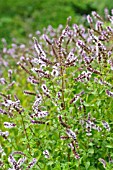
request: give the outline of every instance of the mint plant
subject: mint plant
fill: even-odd
[[[1,99],[0,107],[0,112],[2,115],[2,127],[0,132],[1,138],[2,136],[1,151],[2,156],[1,163],[2,169],[32,169],[49,169],[56,170],[61,169],[65,170],[72,169],[88,170],[103,169],[111,170],[113,167],[113,135],[112,131],[113,127],[113,117],[112,113],[113,93],[112,91],[113,87],[112,74],[113,68],[113,48],[112,44],[113,40],[113,30],[112,26],[113,22],[113,11],[111,11],[111,15],[106,15],[107,22],[98,14],[96,12],[92,12],[92,16],[88,15],[87,18],[89,24],[89,28],[85,28],[81,25],[79,26],[75,24],[71,27],[70,22],[71,18],[69,17],[65,28],[60,27],[55,31],[51,26],[44,30],[44,34],[37,37],[39,38],[33,37],[34,43],[30,41],[31,46],[28,48],[24,46],[23,50],[17,47],[14,52],[13,55],[17,54],[16,62],[20,56],[19,60],[17,63],[19,68],[16,72],[19,76],[21,70],[20,85],[24,80],[25,87],[22,93],[25,95],[24,100],[18,98],[19,92],[15,94],[15,90],[11,95],[6,93],[6,89],[12,88],[14,84],[13,73],[10,69],[8,72],[8,79],[1,77],[0,82],[3,87],[3,92],[0,93]]]

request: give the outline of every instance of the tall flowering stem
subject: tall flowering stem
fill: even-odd
[[[29,141],[30,143],[28,136],[25,125],[24,121],[23,116],[24,115],[20,114],[22,121],[24,131],[28,144],[29,153],[31,156],[31,150],[30,145]]]

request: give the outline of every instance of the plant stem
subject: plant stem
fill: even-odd
[[[31,154],[31,150],[29,142],[29,140],[25,126],[25,125],[22,114],[20,114],[22,119],[22,122],[24,130],[25,135],[27,139],[29,151],[30,156]]]
[[[61,71],[62,83],[62,89],[61,87],[62,95],[62,110],[65,110],[65,106],[64,95],[64,80],[63,69],[61,65]]]
[[[63,61],[63,57],[61,49],[61,46],[63,38],[61,34],[59,41],[59,59],[60,67],[61,81],[61,85],[62,99],[62,103],[61,104],[62,110],[65,110],[65,106],[64,95],[64,77],[63,73],[64,75]]]

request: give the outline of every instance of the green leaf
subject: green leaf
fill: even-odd
[[[85,164],[86,170],[89,168],[90,164],[90,162],[88,160]]]
[[[113,148],[113,145],[109,145],[111,144],[105,146],[108,148]]]
[[[93,154],[94,154],[94,150],[95,149],[91,148],[89,150],[88,148],[88,153]]]

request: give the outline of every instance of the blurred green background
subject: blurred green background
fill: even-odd
[[[26,40],[26,36],[31,33],[34,34],[37,30],[41,30],[49,25],[51,25],[55,28],[60,24],[64,24],[66,23],[66,19],[68,16],[72,16],[72,23],[76,23],[78,24],[84,22],[81,16],[86,15],[91,13],[91,11],[96,10],[99,14],[103,15],[104,11],[104,8],[108,8],[110,11],[113,7],[113,5],[112,0],[4,0],[0,0],[0,39],[5,38],[10,43],[12,38],[16,38],[19,42],[25,42]]]

